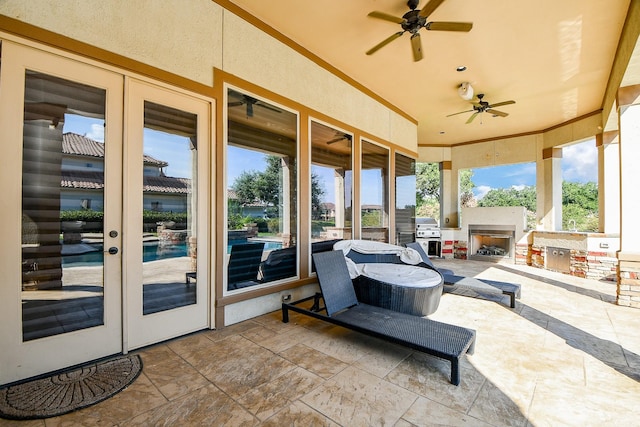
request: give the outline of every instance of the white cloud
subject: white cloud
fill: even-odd
[[[527,185],[513,185],[510,187],[518,191],[519,191],[523,190],[526,186]]]
[[[86,133],[85,136],[86,137],[95,141],[104,142],[104,126],[101,124],[91,124],[91,128],[90,132]]]
[[[474,188],[474,194],[476,199],[480,199],[484,197],[491,189],[492,191],[492,187],[484,185],[481,185]]]
[[[597,182],[598,168],[598,153],[594,143],[592,140],[584,143],[576,144],[563,148],[562,166],[563,176],[563,180],[574,182]]]

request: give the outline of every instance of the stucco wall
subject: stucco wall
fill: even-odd
[[[409,150],[417,152],[417,126],[413,123],[324,69],[288,46],[265,33],[210,0],[189,0],[187,8],[182,0],[145,1],[113,0],[54,1],[50,0],[2,0],[0,4],[0,14],[8,16],[153,66],[209,86],[213,85],[213,67],[218,68],[258,85]]]

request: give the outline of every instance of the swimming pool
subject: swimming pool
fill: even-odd
[[[143,262],[147,262],[166,259],[188,256],[187,246],[186,242],[172,245],[161,245],[157,242],[145,242],[143,246]],[[89,244],[96,249],[95,251],[71,255],[63,255],[62,262],[63,267],[78,267],[97,266],[102,265],[104,259],[103,244]],[[264,250],[268,250],[281,249],[283,245],[279,242],[269,241],[265,241]],[[230,253],[232,245],[240,243],[247,243],[246,239],[245,240],[231,241],[227,247],[227,253]]]

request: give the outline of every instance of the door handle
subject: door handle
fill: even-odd
[[[108,252],[109,254],[114,255],[118,253],[118,248],[116,247],[110,247],[108,250]]]

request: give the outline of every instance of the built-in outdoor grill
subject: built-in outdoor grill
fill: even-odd
[[[507,258],[513,258],[515,249],[514,244],[516,225],[475,225],[469,224],[468,254],[468,258],[472,259],[491,260],[495,260]]]

